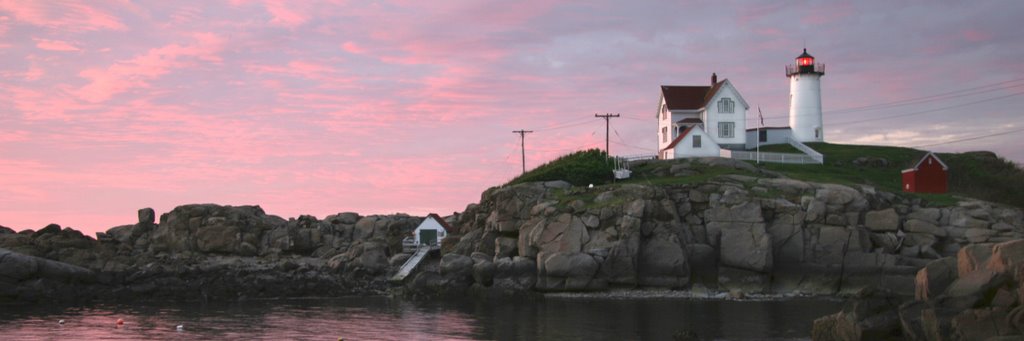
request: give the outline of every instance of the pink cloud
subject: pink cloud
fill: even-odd
[[[309,18],[306,14],[298,12],[295,8],[298,3],[299,2],[278,0],[265,0],[264,5],[266,9],[272,16],[270,23],[289,27],[293,27],[301,25],[307,22]]]
[[[36,42],[36,46],[40,49],[51,51],[80,51],[80,49],[70,43],[64,41],[43,39],[41,38],[33,38]]]
[[[984,42],[992,40],[992,35],[987,32],[972,28],[967,30],[963,31],[962,35],[967,41],[974,42]]]
[[[53,1],[11,0],[0,0],[0,11],[9,13],[15,20],[28,23],[33,25],[65,30],[80,31],[113,30],[123,30],[128,29],[117,17],[104,11],[74,0],[57,2]]]
[[[342,49],[350,53],[357,54],[363,54],[367,52],[366,49],[358,45],[354,42],[349,41],[342,44]]]
[[[188,66],[197,61],[213,63],[220,63],[222,59],[218,54],[223,46],[223,39],[211,33],[197,33],[192,36],[196,42],[191,45],[172,44],[150,50],[146,53],[127,60],[117,62],[104,69],[87,69],[80,72],[78,76],[88,79],[89,83],[78,89],[75,93],[79,98],[93,103],[106,101],[113,96],[133,88],[144,88],[148,86],[148,81],[158,78],[174,69]]]

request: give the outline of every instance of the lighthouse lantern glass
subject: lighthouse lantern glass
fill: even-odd
[[[798,65],[803,66],[808,66],[813,64],[813,58],[809,57],[801,57],[803,58],[798,58]]]

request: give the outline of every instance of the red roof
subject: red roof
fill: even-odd
[[[919,169],[921,165],[924,161],[928,159],[929,156],[931,156],[941,165],[943,170],[948,170],[948,166],[933,152],[929,152],[923,156],[921,160],[918,161],[912,169],[915,170]]]
[[[429,214],[428,214],[427,218],[432,218],[440,224],[446,231],[450,233],[454,233],[455,232],[453,228],[447,223],[447,221],[435,213],[431,213]]]
[[[669,144],[666,148],[662,149],[663,151],[666,150],[674,149],[675,146],[687,136],[690,131],[694,129],[695,126],[690,126],[682,133]]]
[[[696,110],[705,107],[707,103],[717,92],[726,79],[711,86],[673,86],[665,85],[661,86],[664,99],[669,110]]]

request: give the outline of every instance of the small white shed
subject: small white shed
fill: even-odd
[[[452,229],[445,220],[435,213],[430,213],[413,232],[416,245],[436,245],[440,243]]]

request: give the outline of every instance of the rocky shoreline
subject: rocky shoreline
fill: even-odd
[[[343,212],[320,219],[308,215],[288,220],[267,214],[258,206],[183,205],[161,215],[158,222],[152,209],[140,209],[137,224],[114,227],[94,238],[53,224],[37,231],[14,231],[0,226],[0,302],[143,300],[234,300],[256,298],[392,294],[427,298],[454,295],[531,295],[554,293],[613,295],[619,289],[662,290],[681,297],[741,298],[811,296],[878,298],[885,302],[843,310],[841,319],[856,325],[871,316],[901,314],[900,301],[923,292],[928,302],[948,288],[939,284],[977,276],[962,272],[952,279],[938,275],[952,263],[984,263],[981,249],[1006,250],[1024,237],[1024,214],[1020,209],[969,199],[948,207],[931,206],[916,197],[879,191],[871,187],[806,182],[783,178],[741,162],[713,158],[664,163],[661,176],[690,176],[710,167],[742,169],[760,176],[723,175],[701,182],[670,184],[626,184],[583,189],[561,181],[528,183],[487,190],[478,202],[445,219],[453,228],[438,251],[401,284],[386,280],[408,258],[401,243],[424,218],[398,214],[366,216]],[[986,288],[1012,291],[1019,287],[1016,262],[1010,262]],[[948,316],[946,307],[974,309],[993,303],[988,290],[972,306],[930,302],[936,316]],[[915,335],[901,327],[900,335]]]

